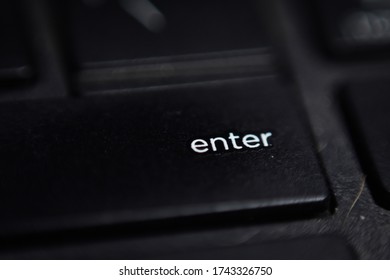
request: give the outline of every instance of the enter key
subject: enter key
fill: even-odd
[[[329,192],[316,156],[311,137],[295,94],[270,78],[249,81],[217,83],[201,86],[195,86],[135,93],[67,99],[38,100],[3,104],[0,109],[0,196],[1,234],[82,228],[176,218],[207,217],[216,221],[231,214],[235,217],[257,219],[281,219],[293,215],[314,214],[329,208]]]

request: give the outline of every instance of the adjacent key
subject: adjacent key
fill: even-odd
[[[17,0],[6,0],[0,2],[0,59],[0,84],[3,84],[23,80],[31,77],[31,68],[28,60],[27,49],[28,49],[23,27],[23,19],[21,13],[22,4]]]
[[[195,259],[230,260],[264,260],[325,260],[356,259],[356,255],[344,239],[336,236],[309,236],[304,238],[298,238],[287,240],[278,240],[266,242],[258,244],[245,245],[201,250],[196,250],[163,256],[164,258],[171,259]],[[220,270],[216,269],[212,273],[219,274]]]
[[[168,1],[154,0],[67,0],[59,4],[55,3],[57,9],[62,16],[64,33],[67,38],[65,42],[69,45],[76,64],[84,67],[89,63],[126,60],[130,59],[225,51],[247,49],[263,47],[268,45],[263,26],[259,21],[258,8],[255,1],[218,0],[210,1],[190,1],[172,0]]]
[[[383,206],[389,207],[390,191],[390,131],[389,127],[390,113],[389,109],[390,99],[389,93],[390,89],[390,84],[385,82],[368,82],[366,83],[359,83],[351,86],[344,102],[349,122],[352,132],[352,139],[355,143],[363,164],[365,170],[368,174],[368,180],[373,186],[379,202],[382,202]]]
[[[0,215],[2,222],[0,234],[20,233],[79,228],[198,216],[218,217],[231,213],[261,220],[288,217],[294,214],[312,214],[327,209],[329,193],[314,152],[310,134],[301,115],[301,110],[292,91],[280,86],[273,78],[249,81],[167,90],[70,99],[58,99],[0,104]]]
[[[386,52],[390,44],[390,30],[389,26],[390,20],[390,5],[389,1],[383,0],[372,1],[368,0],[352,0],[338,1],[334,0],[326,1],[317,0],[316,3],[320,21],[322,25],[329,48],[333,53],[345,56],[356,54],[362,55],[364,53],[368,55],[375,55]]]

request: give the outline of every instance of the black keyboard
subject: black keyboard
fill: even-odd
[[[247,1],[227,0],[198,1],[126,0],[3,0],[0,7],[0,259],[390,259],[390,245],[388,238],[390,215],[390,82],[390,4],[383,0],[313,1],[305,0]]]

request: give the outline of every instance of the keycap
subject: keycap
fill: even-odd
[[[83,67],[92,67],[89,63],[126,60],[139,58],[160,57],[197,53],[204,53],[256,48],[268,46],[264,29],[259,20],[256,3],[252,1],[239,2],[234,0],[194,1],[187,1],[173,0],[169,1],[153,0],[136,0],[132,1],[124,0],[72,0],[70,1],[63,1],[61,6],[57,1],[55,7],[62,20],[62,30],[74,59],[74,63]]]
[[[390,19],[390,3],[385,0],[372,1],[368,0],[357,0],[337,1],[333,0],[331,1],[316,1],[317,9],[317,13],[320,17],[320,24],[321,24],[330,49],[334,53],[346,56],[359,54],[376,55],[385,53],[390,43],[390,31],[389,27]]]
[[[56,99],[0,104],[0,169],[2,173],[0,187],[0,215],[2,222],[0,235],[69,229],[76,229],[178,218],[206,216],[217,220],[226,213],[261,219],[286,218],[293,214],[310,215],[328,209],[329,192],[314,152],[309,130],[306,126],[294,94],[271,77],[257,80],[225,83],[213,83],[206,86],[186,87],[146,92],[101,95],[74,99]]]
[[[23,27],[23,19],[21,13],[21,9],[22,7],[20,1],[7,0],[5,1],[1,1],[0,6],[0,36],[1,40],[0,49],[0,84],[11,83],[15,81],[19,81],[25,79],[30,78],[32,74],[28,58],[28,45]]]
[[[390,149],[389,145],[390,137],[389,124],[390,114],[388,107],[390,100],[388,93],[390,89],[390,84],[385,82],[373,81],[374,82],[356,83],[349,87],[348,93],[344,94],[343,100],[345,111],[347,117],[352,139],[355,144],[363,166],[367,175],[367,181],[372,188],[377,199],[383,206],[388,207],[390,196],[390,178],[389,174],[390,168]]]

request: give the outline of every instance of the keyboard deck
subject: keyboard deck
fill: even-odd
[[[248,1],[74,0],[52,1],[7,0],[0,2],[0,222],[0,259],[390,259],[389,223],[390,219],[390,145],[388,97],[390,65],[390,5],[383,1],[312,1],[304,0]]]

